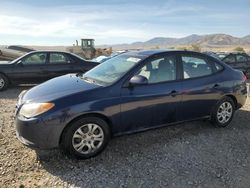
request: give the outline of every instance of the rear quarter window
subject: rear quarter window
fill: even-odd
[[[223,66],[218,63],[215,62],[214,65],[215,63],[215,68],[216,72],[218,72],[222,70],[223,70]]]
[[[247,57],[244,55],[236,55],[236,58],[237,62],[246,62],[247,61]]]

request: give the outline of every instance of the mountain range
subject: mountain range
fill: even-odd
[[[225,34],[219,34],[199,35],[193,34],[186,37],[180,38],[159,37],[156,37],[144,42],[136,42],[129,44],[122,44],[110,45],[114,48],[130,49],[149,48],[158,47],[160,48],[165,47],[178,46],[182,46],[196,44],[202,47],[210,47],[225,46],[246,45],[250,45],[250,35],[240,38]]]

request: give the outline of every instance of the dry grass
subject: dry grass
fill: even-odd
[[[234,49],[237,47],[241,47],[246,51],[244,52],[250,53],[250,45],[226,45],[222,46],[200,46],[201,50],[201,51],[205,51],[222,52],[234,52]],[[177,45],[173,46],[162,45],[158,46],[145,46],[139,49],[159,49],[192,49],[192,46],[190,45]],[[28,46],[30,47],[37,50],[54,50],[67,51],[66,48],[70,46]],[[114,45],[113,49],[114,51],[117,50],[121,50],[126,49],[128,48],[116,47]],[[100,46],[98,47],[97,45],[97,48],[100,48]]]

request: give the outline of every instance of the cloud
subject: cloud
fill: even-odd
[[[29,6],[25,7],[21,5],[22,8],[17,11],[7,11],[2,6],[0,16],[0,35],[17,35],[25,37],[53,37],[57,38],[68,37],[74,38],[87,37],[93,37],[102,39],[116,37],[124,37],[127,39],[143,39],[147,37],[144,32],[136,28],[125,26],[117,20],[124,19],[128,14],[128,13],[121,15],[118,10],[111,13],[109,6],[100,8],[91,6],[87,7],[79,6],[74,6],[50,8],[32,7]],[[19,7],[18,5],[13,7]]]

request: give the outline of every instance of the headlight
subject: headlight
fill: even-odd
[[[22,102],[22,99],[24,95],[27,91],[28,90],[23,90],[19,95],[18,97],[17,106],[20,106]]]
[[[27,103],[29,104],[25,104],[22,106],[20,111],[19,114],[27,118],[29,118],[39,115],[48,111],[55,106],[54,103]]]

